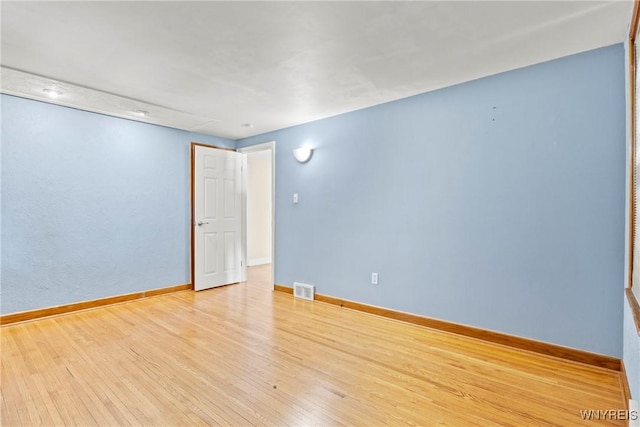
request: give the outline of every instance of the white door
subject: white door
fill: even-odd
[[[241,190],[241,154],[230,151],[200,146],[195,146],[194,161],[194,253],[194,290],[201,290],[238,282],[241,280],[242,205]]]

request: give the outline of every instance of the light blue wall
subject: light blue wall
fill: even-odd
[[[618,357],[622,356],[623,301],[620,294],[624,271],[625,141],[624,47],[619,44],[335,117],[238,141],[238,147],[277,140],[276,177],[276,283],[291,285],[295,280],[315,285],[316,292]],[[306,142],[317,148],[309,164],[297,164],[290,151]],[[371,272],[379,272],[380,285],[370,285]],[[299,205],[290,203],[293,192],[300,193]]]
[[[233,141],[91,113],[4,95],[2,100],[2,182],[2,254],[1,313],[8,313],[181,284],[190,282],[189,261],[189,145],[191,141],[233,147]]]

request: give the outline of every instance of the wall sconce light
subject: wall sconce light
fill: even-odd
[[[311,157],[314,150],[308,147],[302,147],[293,150],[293,154],[295,158],[298,162],[303,163],[307,162]]]

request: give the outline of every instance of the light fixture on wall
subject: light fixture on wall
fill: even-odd
[[[293,154],[295,158],[298,162],[303,163],[307,162],[311,157],[314,150],[308,147],[301,147],[293,150]]]

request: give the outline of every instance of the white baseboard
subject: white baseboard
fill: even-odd
[[[272,261],[271,257],[266,257],[262,258],[256,258],[250,259],[246,262],[248,267],[255,266],[259,265],[270,264]]]

